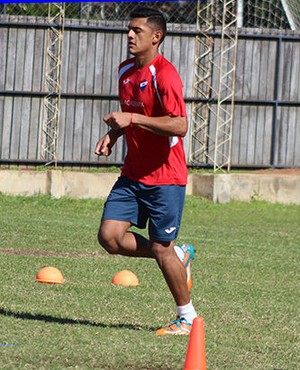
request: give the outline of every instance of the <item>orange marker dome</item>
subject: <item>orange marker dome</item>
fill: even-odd
[[[43,267],[45,268],[40,269],[36,276],[36,281],[43,283],[54,284],[63,284],[64,282],[64,278],[62,274],[57,268],[49,266]]]
[[[121,270],[123,271],[119,271],[114,277],[113,276],[112,283],[116,285],[127,286],[136,286],[140,285],[139,281],[137,277],[132,271],[126,270]]]

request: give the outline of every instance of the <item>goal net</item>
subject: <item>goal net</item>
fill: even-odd
[[[237,5],[238,25],[240,27],[268,29],[274,28],[277,29],[283,29],[300,30],[300,0],[238,0]]]

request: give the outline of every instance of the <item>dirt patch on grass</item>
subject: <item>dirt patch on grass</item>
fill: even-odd
[[[102,253],[98,252],[67,252],[51,251],[28,250],[8,249],[0,249],[0,255],[17,255],[28,256],[49,257],[70,257],[74,258],[87,257],[104,257],[106,256]]]

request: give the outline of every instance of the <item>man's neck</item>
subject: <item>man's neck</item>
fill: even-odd
[[[139,55],[135,56],[135,61],[136,67],[140,69],[146,66],[152,62],[158,54],[158,52],[156,49],[155,52],[148,53],[147,55],[143,54],[144,55]]]

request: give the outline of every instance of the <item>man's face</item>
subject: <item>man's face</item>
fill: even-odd
[[[136,56],[144,53],[150,50],[156,42],[157,38],[157,32],[153,29],[149,23],[147,23],[147,18],[135,18],[130,21],[128,28],[128,47],[131,54]]]

